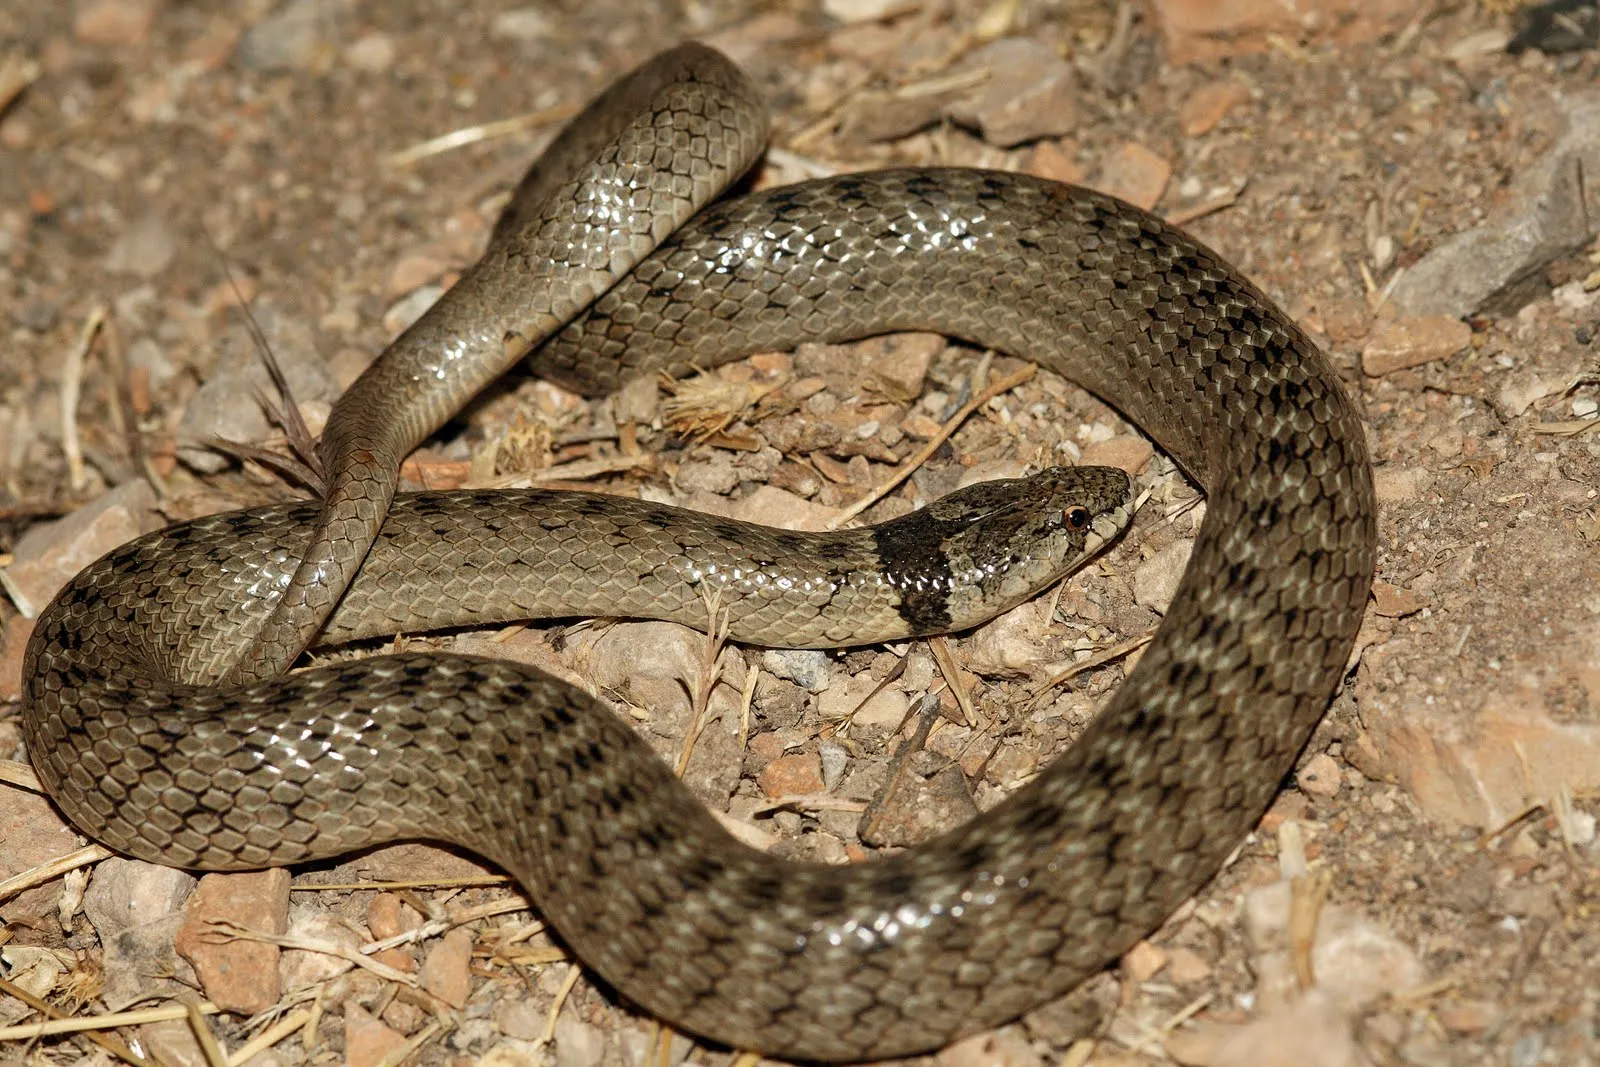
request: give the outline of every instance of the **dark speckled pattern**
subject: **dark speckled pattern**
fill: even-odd
[[[238,865],[282,861],[395,836],[443,836],[484,853],[514,873],[585,962],[634,1001],[684,1030],[776,1055],[827,1060],[869,1059],[926,1049],[1003,1022],[1069,989],[1143,936],[1208,879],[1264,810],[1338,684],[1364,608],[1374,564],[1374,501],[1362,427],[1327,360],[1281,310],[1211,252],[1149,214],[1099,194],[1012,174],[930,169],[851,175],[758,194],[708,209],[675,233],[534,356],[544,373],[599,390],[634,372],[710,364],[751,350],[907,328],[939,330],[1029,359],[1084,384],[1144,427],[1208,492],[1208,514],[1170,611],[1131,675],[1079,742],[1004,804],[918,848],[877,862],[833,869],[787,864],[736,845],[618,722],[587,700],[518,667],[457,657],[393,656],[236,689],[177,689],[133,671],[94,676],[96,628],[42,623],[29,650],[28,745],[53,793],[86,831],[170,863],[215,853]],[[537,213],[490,249],[483,277],[428,329],[443,354],[459,351],[447,326],[479,339],[538,264],[520,253]],[[383,443],[421,439],[438,409],[395,375],[384,416],[407,428]],[[133,610],[121,579],[100,588],[116,621]],[[675,107],[708,114],[692,78]],[[380,475],[399,457],[348,452]],[[353,565],[317,563],[341,589]],[[296,546],[262,546],[293,562]]]

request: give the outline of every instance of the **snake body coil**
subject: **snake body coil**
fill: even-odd
[[[841,176],[716,204],[680,226],[635,211],[662,197],[693,199],[744,168],[723,149],[763,126],[747,85],[715,52],[693,46],[670,53],[611,92],[557,144],[556,163],[526,181],[483,260],[340,401],[327,435],[334,490],[318,525],[287,545],[247,519],[174,571],[159,548],[141,558],[163,578],[104,566],[79,583],[90,595],[43,618],[27,654],[26,742],[50,791],[85,831],[146,858],[231,867],[293,861],[403,836],[445,837],[490,857],[515,875],[582,959],[628,997],[677,1026],[741,1047],[823,1061],[876,1058],[925,1049],[1008,1020],[1073,986],[1146,934],[1215,871],[1267,805],[1341,677],[1374,567],[1374,503],[1362,428],[1325,357],[1272,302],[1206,248],[1152,216],[1100,194],[1018,175],[960,170],[909,170]],[[400,455],[528,345],[543,373],[588,388],[608,388],[631,373],[712,363],[747,351],[905,328],[936,330],[1037,362],[1086,386],[1141,425],[1208,493],[1208,513],[1168,615],[1130,676],[1079,742],[1000,806],[918,848],[866,864],[827,868],[779,861],[735,843],[628,730],[600,706],[523,667],[465,657],[405,654],[256,681],[284,663],[233,669],[241,685],[207,687],[237,660],[241,639],[206,620],[261,595],[260,571],[226,566],[228,554],[271,557],[286,583],[304,542],[313,544],[260,648],[286,663],[330,614],[384,521]],[[425,582],[398,595],[433,619],[463,610],[450,589]],[[562,264],[578,270],[578,296],[530,296]],[[379,586],[403,561],[382,545],[358,582]],[[139,600],[175,607],[167,630],[137,629]],[[428,577],[430,541],[421,537],[403,562]],[[609,136],[592,172],[568,160]],[[411,395],[419,378],[443,382],[446,400]],[[179,610],[195,590],[210,612]]]

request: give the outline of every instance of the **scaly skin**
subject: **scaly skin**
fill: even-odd
[[[1168,614],[1127,681],[1076,745],[999,807],[904,854],[846,868],[787,864],[737,845],[622,725],[591,702],[521,668],[454,657],[386,656],[348,685],[337,668],[238,688],[185,689],[134,671],[93,674],[99,651],[74,627],[41,624],[29,649],[26,739],[46,784],[85,831],[123,843],[108,821],[131,810],[171,845],[147,854],[176,863],[212,851],[269,863],[315,843],[318,854],[398,836],[444,837],[481,852],[513,872],[580,957],[622,993],[676,1026],[736,1046],[816,1061],[879,1058],[927,1049],[1003,1022],[1069,989],[1141,938],[1208,879],[1264,810],[1340,680],[1364,607],[1374,566],[1375,507],[1362,427],[1327,360],[1284,313],[1215,254],[1147,213],[1099,194],[1018,175],[929,169],[844,176],[716,204],[677,230],[533,357],[542,372],[585,388],[607,389],[628,374],[712,363],[753,350],[909,328],[938,330],[1036,362],[1084,385],[1137,421],[1208,492],[1208,514]],[[322,534],[301,570],[331,577],[309,617],[326,616],[383,518],[399,454],[437,425],[446,409],[408,394],[413,371],[385,369],[392,352],[336,407],[330,455],[358,458],[351,557],[329,563]],[[555,207],[515,207],[465,293],[420,335],[434,354],[492,348],[503,336],[498,301],[542,276],[552,257],[527,235],[560,228]],[[678,111],[723,114],[693,79],[674,83]],[[133,588],[112,574],[96,589],[123,604]],[[291,659],[309,631],[278,647]],[[675,58],[699,70],[702,49]],[[478,387],[457,383],[450,406]],[[295,821],[302,803],[321,821]]]

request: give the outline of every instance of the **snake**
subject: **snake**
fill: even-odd
[[[1104,193],[1016,173],[957,168],[891,168],[725,195],[761,152],[768,122],[759,92],[739,68],[710,47],[690,42],[642,64],[571,122],[515,190],[480,259],[338,399],[319,445],[329,488],[319,503],[223,516],[163,531],[90,567],[42,614],[26,652],[23,729],[29,752],[49,793],[84,832],[135,857],[226,870],[296,862],[409,836],[449,840],[499,863],[518,880],[572,951],[619,996],[675,1027],[728,1046],[811,1062],[876,1059],[928,1050],[1008,1022],[1075,987],[1152,931],[1219,869],[1270,803],[1344,676],[1375,568],[1375,500],[1362,422],[1331,363],[1302,329],[1232,265],[1177,227]],[[999,804],[915,847],[840,866],[783,860],[737,842],[635,734],[597,700],[515,663],[412,650],[281,674],[311,642],[537,613],[500,587],[519,528],[566,525],[630,558],[657,516],[543,495],[398,496],[398,462],[486,383],[525,357],[537,374],[588,392],[605,392],[640,374],[683,374],[760,350],[924,329],[1033,362],[1084,387],[1137,424],[1207,496],[1190,559],[1154,636],[1083,735]],[[906,622],[949,617],[951,561],[926,532],[889,539],[923,559],[908,582],[841,581],[824,553],[807,574],[761,583],[778,604],[857,585],[888,587]],[[1117,515],[1126,486],[1111,478],[1062,511],[1093,532]],[[577,552],[533,569],[578,584],[595,566]],[[719,549],[747,579],[781,546]],[[607,577],[615,593],[647,582],[639,566]],[[752,535],[740,525],[708,519],[707,537]],[[776,611],[761,641],[794,639]],[[584,610],[652,613],[623,599]]]

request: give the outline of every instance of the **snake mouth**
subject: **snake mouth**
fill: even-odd
[[[1083,566],[1107,550],[1128,532],[1139,509],[1146,503],[1153,491],[1153,487],[1146,485],[1135,495],[1132,490],[1140,485],[1137,479],[1128,475],[1129,493],[1121,504],[1096,512],[1085,534],[1085,545],[1074,568]]]

